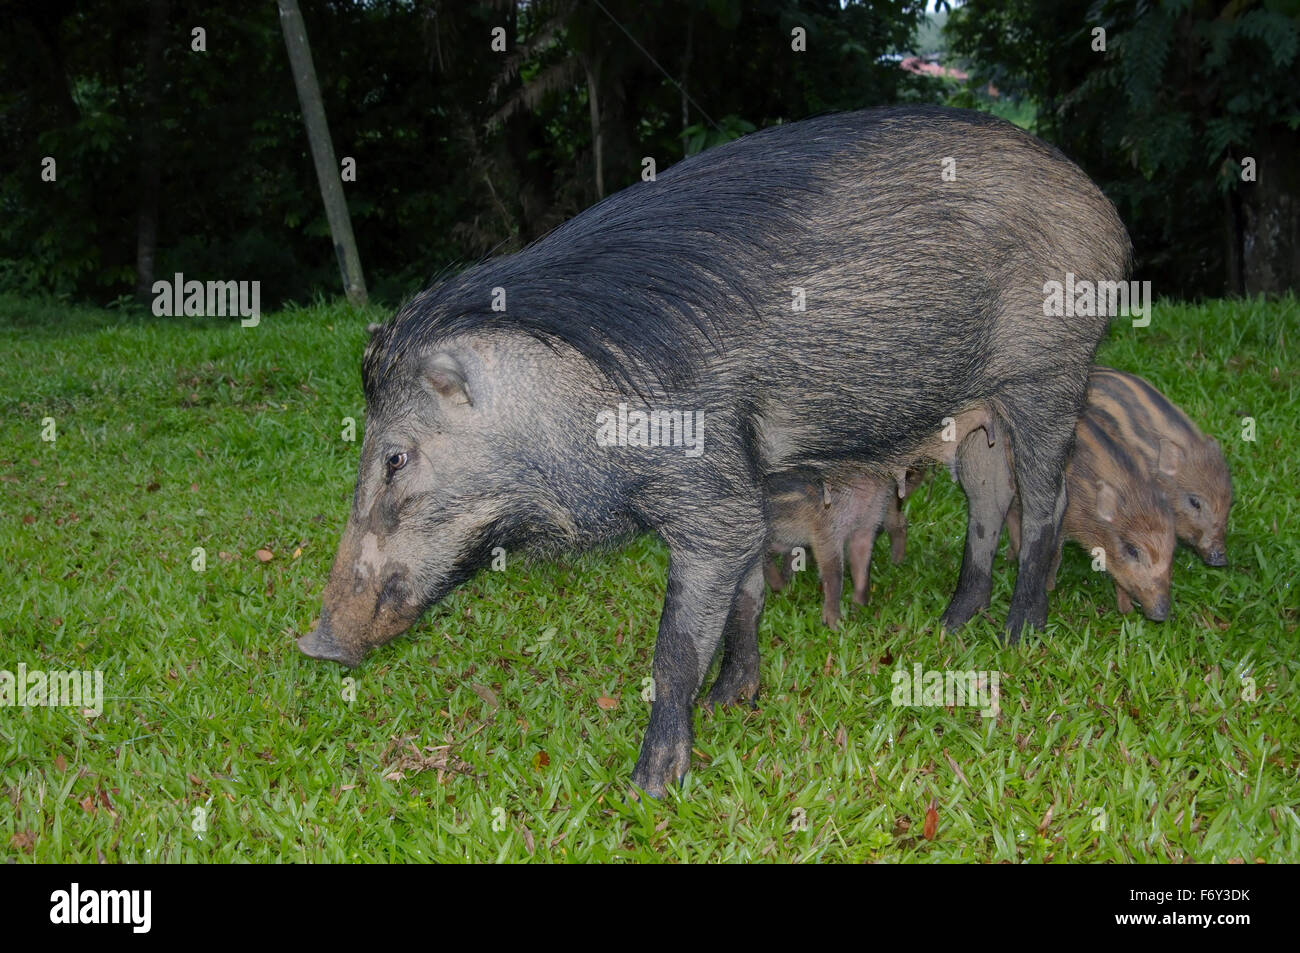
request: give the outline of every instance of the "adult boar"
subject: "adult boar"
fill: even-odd
[[[1063,470],[1093,353],[1107,325],[1106,317],[1045,318],[1044,285],[1061,279],[1118,280],[1125,276],[1131,246],[1113,207],[1080,170],[1057,152],[1014,126],[983,114],[940,108],[901,108],[832,115],[770,128],[683,161],[657,177],[612,195],[517,254],[479,264],[414,298],[370,341],[363,360],[366,424],[352,509],[324,595],[319,627],[298,641],[306,654],[355,666],[369,649],[390,640],[486,562],[493,547],[550,552],[656,531],[669,549],[667,589],[654,655],[655,698],[633,781],[656,796],[690,766],[692,704],[720,643],[725,660],[710,701],[752,698],[758,687],[756,630],[763,603],[767,518],[764,480],[775,472],[805,467],[828,477],[864,464],[890,474],[933,434],[935,422],[977,406],[991,407],[1014,441],[1024,540],[1008,621],[1010,635],[1046,622],[1046,583],[1064,510]],[[663,446],[646,439],[645,411],[695,424],[696,444]],[[963,622],[988,595],[964,575],[946,620]]]

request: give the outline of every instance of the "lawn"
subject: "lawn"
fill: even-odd
[[[1116,321],[1100,359],[1146,376],[1223,444],[1236,484],[1226,569],[1205,568],[1189,549],[1177,552],[1172,617],[1162,624],[1116,614],[1111,586],[1076,546],[1067,550],[1045,633],[1007,649],[997,641],[1015,573],[1001,558],[992,614],[946,636],[936,627],[960,566],[965,501],[942,473],[909,500],[908,560],[895,567],[878,541],[870,606],[848,609],[840,632],[822,627],[815,572],[770,598],[760,629],[764,690],[757,709],[697,714],[695,765],[684,787],[657,803],[625,797],[649,708],[643,699],[666,572],[666,549],[649,537],[612,551],[482,573],[353,673],[300,655],[293,640],[312,623],[351,498],[359,442],[342,440],[346,417],[363,420],[358,366],[367,323],[384,315],[326,304],[269,314],[253,329],[216,319],[169,319],[0,297],[0,670],[102,671],[104,707],[0,707],[0,856],[21,861],[1014,861],[1300,861],[1300,732],[1295,715],[1300,397],[1296,299],[1156,305],[1150,328]],[[892,672],[925,669],[1000,673],[1001,714],[984,718],[977,707],[893,705]],[[1255,419],[1254,441],[1242,439],[1244,417]]]

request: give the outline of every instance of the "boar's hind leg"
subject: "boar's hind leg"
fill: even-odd
[[[1040,413],[1035,430],[1020,426],[1012,436],[1015,475],[1020,503],[1021,525],[1021,542],[1018,560],[1019,567],[1007,622],[1007,638],[1012,644],[1018,640],[1024,627],[1041,628],[1046,624],[1048,582],[1061,546],[1061,525],[1066,506],[1065,465],[1073,437],[1074,417],[1061,413],[1056,420],[1044,420]]]
[[[992,569],[1004,520],[1015,491],[1011,472],[1002,443],[1003,431],[999,430],[997,442],[991,447],[984,430],[975,430],[966,437],[957,451],[957,476],[968,501],[968,524],[958,586],[943,616],[942,625],[951,630],[963,624],[989,604],[991,597]]]
[[[762,576],[755,568],[743,579],[725,626],[723,641],[723,656],[719,673],[705,701],[707,707],[726,706],[747,702],[753,707],[760,687],[759,658],[757,643],[757,627],[763,609],[765,592]]]
[[[701,546],[705,527],[693,526],[686,535],[691,543],[675,545],[671,539],[667,591],[656,644],[653,669],[654,695],[648,727],[632,778],[634,784],[652,796],[661,797],[671,783],[681,780],[689,768],[692,742],[691,722],[694,700],[717,649],[744,579],[746,592],[762,585],[761,563],[766,529],[761,509],[755,505],[751,526],[741,527],[733,511],[731,524],[721,528],[715,539],[725,541],[723,545]],[[754,541],[728,550],[727,544],[746,537]],[[727,502],[720,501],[719,510],[727,508]]]

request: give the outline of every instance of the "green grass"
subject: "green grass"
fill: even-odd
[[[666,550],[650,538],[620,550],[481,574],[355,672],[355,700],[346,702],[343,670],[299,655],[293,640],[313,619],[350,499],[358,444],[341,441],[342,417],[363,417],[357,368],[368,315],[326,305],[265,316],[257,329],[198,319],[157,319],[0,298],[0,668],[101,669],[107,698],[98,718],[69,707],[0,707],[0,856],[21,861],[814,860],[853,861],[1294,861],[1300,858],[1300,730],[1295,716],[1299,381],[1293,351],[1300,313],[1295,300],[1158,306],[1149,329],[1116,323],[1101,359],[1144,374],[1222,441],[1236,480],[1227,569],[1215,570],[1178,551],[1172,619],[1162,625],[1116,615],[1111,587],[1075,546],[1067,550],[1046,633],[1009,650],[996,641],[1014,574],[1001,559],[992,616],[946,636],[936,626],[959,567],[965,507],[953,482],[940,474],[909,501],[909,560],[893,567],[879,544],[871,606],[850,611],[838,634],[822,628],[814,572],[770,598],[760,631],[765,692],[758,709],[697,716],[697,759],[684,789],[656,803],[624,798],[648,712],[641,695],[663,593]],[[891,705],[891,671],[912,667],[1001,672],[1001,717],[981,718],[976,709]],[[448,771],[400,769],[412,746]],[[929,803],[938,812],[934,838],[921,836]],[[1257,420],[1257,441],[1240,440],[1243,416]],[[206,548],[207,571],[191,570],[191,550]],[[41,441],[44,417],[55,419],[57,441]]]

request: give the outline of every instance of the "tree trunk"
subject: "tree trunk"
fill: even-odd
[[[590,114],[597,200],[604,198],[603,155],[602,128],[598,94],[597,68],[595,64],[584,58],[583,64],[586,71]]]
[[[53,114],[55,123],[61,125],[69,125],[79,120],[80,112],[72,96],[60,38],[61,24],[69,12],[66,5],[44,5],[23,12],[22,16],[31,26],[36,45],[40,51],[42,99]]]
[[[362,305],[368,300],[363,275],[340,177],[340,171],[330,139],[326,117],[303,20],[296,0],[278,0],[282,28],[321,192],[347,298],[353,305]]]
[[[1224,216],[1225,260],[1225,291],[1230,296],[1241,296],[1244,292],[1244,281],[1242,265],[1242,225],[1241,194],[1239,189],[1230,189],[1223,194]]]
[[[1241,203],[1243,216],[1242,267],[1244,288],[1247,295],[1284,293],[1289,289],[1300,289],[1300,165],[1294,160],[1300,149],[1300,133],[1281,127],[1272,127],[1263,133],[1254,152],[1257,181],[1241,183]]]
[[[680,87],[680,106],[683,146],[685,152],[685,131],[689,124],[689,102],[687,90],[690,64],[692,55],[694,9],[688,15]]]
[[[136,296],[139,301],[148,301],[152,294],[158,233],[161,153],[160,105],[162,81],[161,59],[168,18],[168,0],[150,0],[145,69],[144,101],[141,120],[137,227]]]

